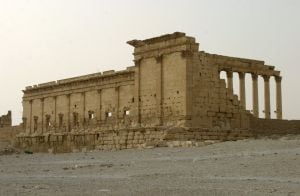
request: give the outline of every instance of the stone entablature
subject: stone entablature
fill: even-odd
[[[63,90],[67,95],[69,90],[71,91],[88,87],[102,86],[114,84],[118,84],[120,83],[134,80],[133,75],[134,71],[134,67],[129,67],[125,70],[121,71],[117,71],[112,70],[103,72],[76,77],[55,81],[40,84],[31,86],[27,86],[23,91],[24,93],[23,100],[29,100],[33,98],[31,97],[42,95],[42,97],[50,96],[47,93],[54,93],[51,96],[55,96],[55,93],[60,95]]]

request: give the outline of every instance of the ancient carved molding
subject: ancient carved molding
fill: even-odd
[[[258,79],[258,75],[255,73],[251,73],[252,80],[257,80]]]

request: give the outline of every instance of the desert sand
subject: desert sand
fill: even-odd
[[[59,154],[36,153],[28,154],[24,153],[0,156],[0,195],[6,196],[13,195],[37,195],[41,196],[78,195],[209,195],[252,195],[300,195],[300,136],[287,136],[281,138],[271,139],[266,138],[218,143],[202,147],[176,148],[133,149],[117,151],[100,151]]]

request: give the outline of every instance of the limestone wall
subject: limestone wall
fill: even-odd
[[[190,67],[189,81],[191,88],[192,97],[191,101],[191,108],[192,112],[191,125],[193,127],[202,127],[219,130],[222,129],[247,128],[249,125],[249,112],[248,112],[242,108],[238,97],[229,89],[226,86],[225,80],[220,79],[217,63],[213,56],[203,52],[199,52],[190,55],[189,59]]]
[[[255,134],[261,136],[278,134],[276,135],[296,134],[300,134],[300,120],[287,120],[267,119],[260,119],[252,117],[251,116],[250,125],[250,130]]]
[[[7,142],[12,144],[13,143],[14,143],[16,136],[17,135],[23,131],[22,126],[12,126],[10,127],[0,128],[0,142]]]
[[[185,126],[186,122],[190,115],[190,111],[187,107],[188,104],[189,90],[187,86],[187,61],[186,54],[193,51],[198,51],[198,43],[196,43],[194,38],[188,37],[181,33],[173,33],[175,34],[166,35],[152,39],[144,40],[134,40],[127,42],[131,45],[135,47],[134,52],[134,57],[136,66],[135,89],[136,89],[135,96],[139,98],[139,102],[135,104],[140,118],[139,120],[142,126],[168,125]]]
[[[129,123],[133,123],[134,115],[134,109],[132,108],[134,83],[133,84],[134,68],[129,68],[125,71],[115,72],[114,71],[106,72],[102,75],[97,74],[79,77],[38,85],[32,87],[28,87],[24,90],[23,105],[23,122],[26,128],[26,134],[50,132],[48,131],[61,132],[70,131],[75,128],[83,128],[91,125],[100,124],[106,127],[113,126],[124,126]],[[126,112],[131,114],[130,117],[126,117],[126,123],[122,123]]]
[[[84,132],[79,132],[48,134],[33,136],[18,136],[16,142],[16,146],[20,148],[37,152],[69,152],[79,150],[91,150],[95,149],[102,150],[118,150],[134,148],[164,147],[169,146],[173,147],[184,146],[182,147],[199,146],[215,142],[232,140],[233,141],[253,137],[252,133],[246,130],[212,131],[208,129],[194,128],[178,128],[149,127],[147,128],[103,130],[94,129],[92,130],[87,130]]]

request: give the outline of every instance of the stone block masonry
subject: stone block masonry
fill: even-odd
[[[109,130],[100,130],[96,129],[92,130],[86,130],[85,132],[75,131],[68,133],[58,133],[30,136],[21,134],[17,137],[16,144],[19,148],[21,148],[33,151],[46,152],[67,152],[98,149],[99,150],[118,150],[136,148],[142,148],[165,147],[167,146],[174,147],[184,146],[182,147],[200,146],[222,141],[232,141],[249,138],[254,136],[252,133],[246,130],[230,130],[222,132],[207,130],[209,129],[193,128],[179,128],[153,127],[151,128],[138,128]]]
[[[84,146],[103,149],[122,149],[143,146],[151,141],[158,145],[173,141],[195,141],[213,140],[217,141],[243,139],[257,136],[258,130],[267,126],[269,130],[273,122],[282,122],[281,74],[274,66],[265,65],[264,61],[224,56],[212,54],[199,50],[199,45],[194,38],[180,32],[176,32],[145,40],[133,40],[126,42],[134,47],[134,65],[122,71],[108,71],[25,87],[23,99],[23,133],[18,136],[18,146],[23,147],[29,147],[34,149],[55,148],[69,149]],[[253,83],[253,112],[246,110],[245,81],[245,74],[251,74]],[[258,90],[258,77],[264,77],[264,91],[265,101],[264,107],[265,119],[259,119]],[[270,77],[275,77],[276,85],[276,108],[277,120],[271,119],[270,108]],[[233,73],[238,73],[240,81],[240,97],[234,94],[233,85]],[[223,70],[227,75],[227,83],[219,77]],[[300,128],[296,122],[293,133],[300,133]],[[279,123],[288,127],[291,122]],[[256,122],[262,126],[255,125]]]
[[[5,115],[0,116],[0,128],[10,127],[12,126],[12,122],[11,111],[7,111],[9,112]]]

